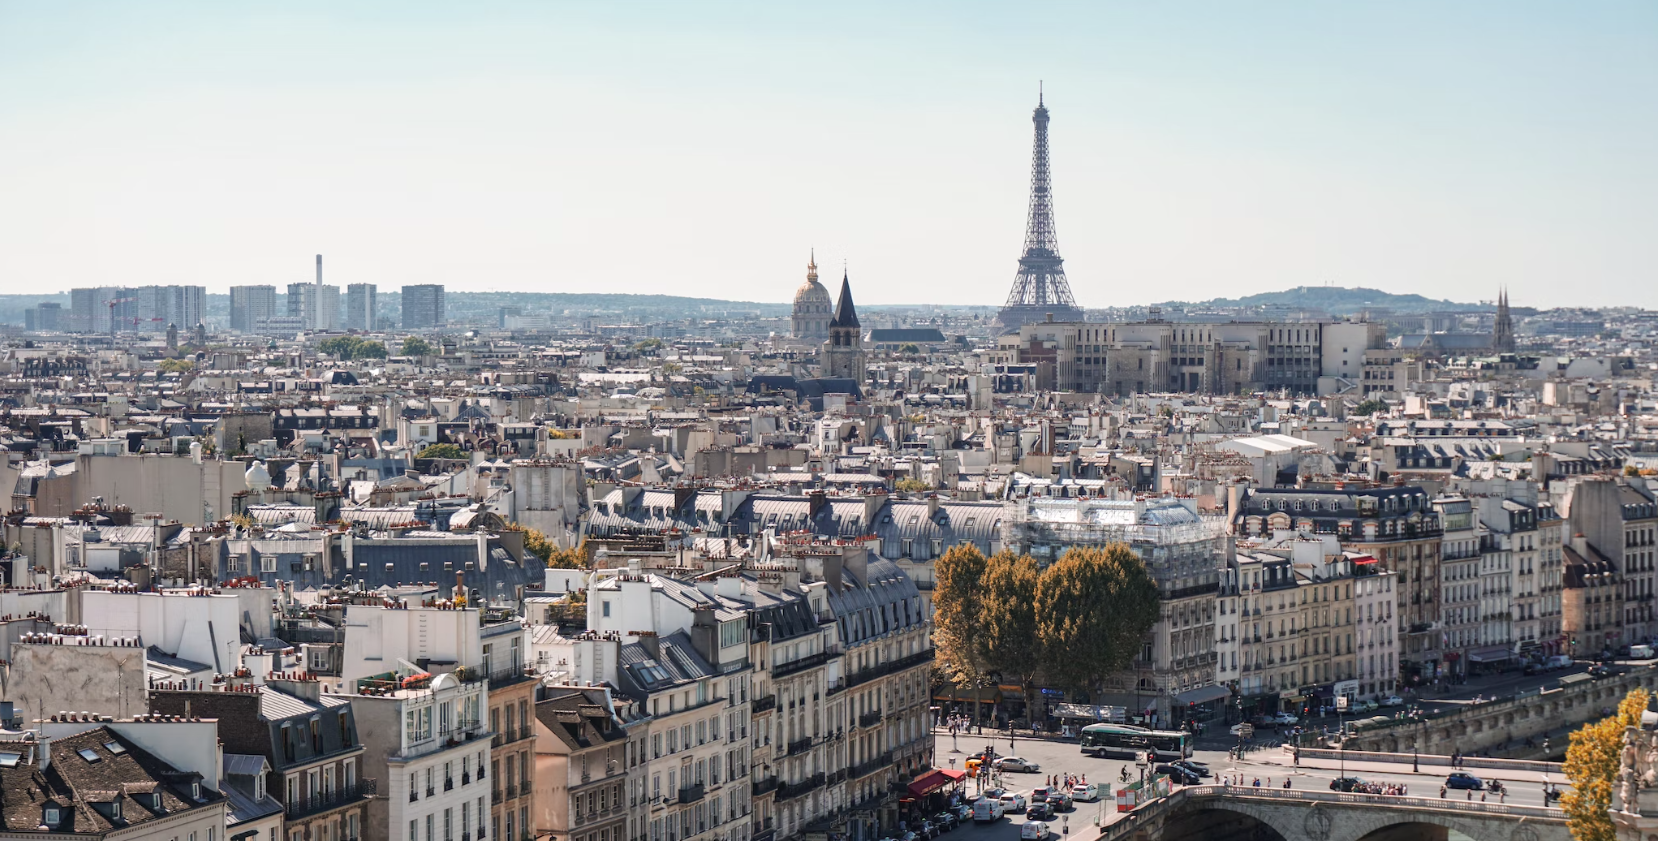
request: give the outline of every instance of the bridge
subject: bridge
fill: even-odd
[[[1183,788],[1166,797],[1143,806],[1102,830],[1100,841],[1331,841],[1571,841],[1563,811],[1555,808],[1497,804],[1448,799],[1268,789],[1210,784]]]

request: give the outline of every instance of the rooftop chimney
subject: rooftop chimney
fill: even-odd
[[[316,257],[316,285],[321,286],[323,282],[322,277],[322,255],[318,254]]]

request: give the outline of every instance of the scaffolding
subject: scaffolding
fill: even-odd
[[[1158,580],[1211,573],[1218,565],[1218,555],[1224,546],[1225,522],[1223,517],[1200,515],[1178,500],[1031,497],[1006,502],[1002,524],[1002,544],[1013,551],[1028,554],[1044,563],[1054,561],[1072,546],[1101,546],[1114,543],[1126,543],[1141,557]]]

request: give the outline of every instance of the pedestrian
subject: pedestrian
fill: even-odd
[[[1442,785],[1439,793],[1440,799],[1445,799],[1447,792],[1446,786]]]
[[[1471,790],[1467,790],[1467,798],[1465,798],[1469,801],[1472,801],[1472,790],[1470,789]]]
[[[1481,801],[1482,803],[1487,802],[1487,794],[1483,792],[1482,791]]]

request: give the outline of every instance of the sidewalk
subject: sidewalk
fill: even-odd
[[[1264,750],[1245,755],[1243,763],[1291,768],[1292,775],[1297,768],[1327,770],[1345,768],[1349,775],[1372,774],[1411,774],[1411,763],[1347,760],[1344,766],[1339,759],[1311,758],[1304,757],[1299,766],[1295,765],[1290,755],[1281,751]],[[1543,772],[1484,768],[1465,768],[1466,772],[1481,779],[1499,779],[1506,782],[1543,783]],[[1419,770],[1415,772],[1432,777],[1442,777],[1451,770],[1445,766],[1418,765]],[[1565,784],[1566,780],[1563,774],[1550,774],[1548,779],[1557,784]]]

